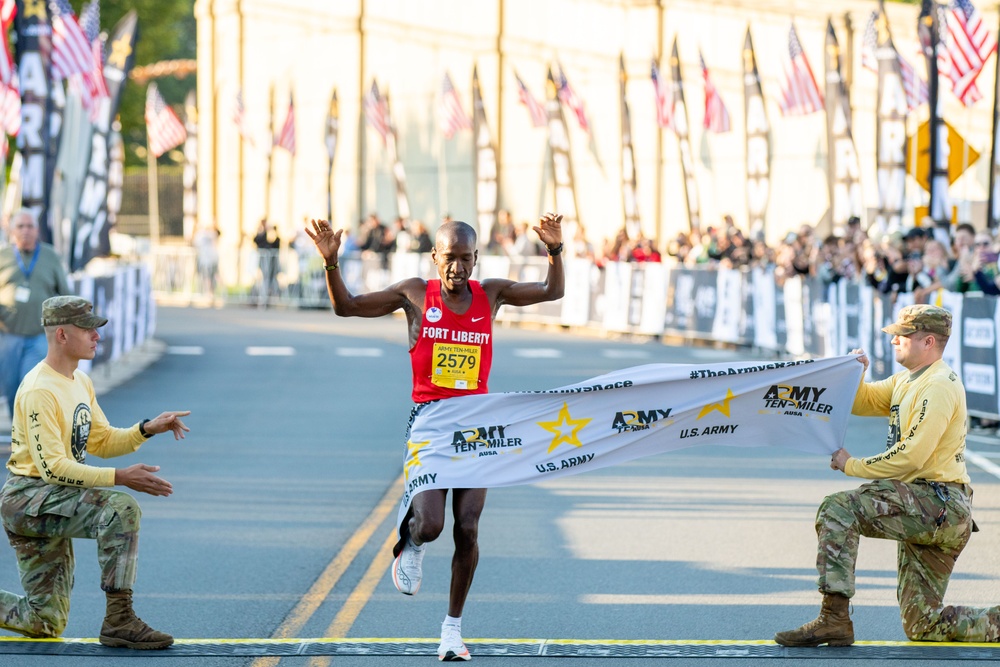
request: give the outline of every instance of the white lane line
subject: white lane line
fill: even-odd
[[[348,357],[383,357],[384,351],[379,348],[337,348],[335,352],[337,356]]]
[[[199,356],[204,354],[204,348],[201,346],[168,346],[166,350],[167,354],[176,355]]]
[[[649,352],[645,350],[633,349],[635,350],[625,349],[606,349],[601,352],[603,357],[610,359],[645,359],[651,356]]]
[[[284,346],[275,346],[271,347],[261,346],[248,346],[244,352],[249,356],[295,356],[295,348]]]
[[[1000,467],[985,457],[975,452],[973,452],[967,449],[965,453],[967,460],[1000,480]]]
[[[513,352],[514,356],[524,358],[561,358],[563,355],[562,351],[550,348],[522,348],[520,349],[514,349]]]

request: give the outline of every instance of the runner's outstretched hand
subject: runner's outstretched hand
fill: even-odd
[[[561,223],[563,216],[558,214],[551,213],[547,213],[540,218],[539,225],[532,228],[538,235],[540,239],[547,247],[552,248],[562,243],[562,236]]]
[[[305,228],[307,235],[311,238],[320,254],[322,255],[327,264],[334,263],[337,261],[343,230],[334,231],[330,222],[325,220],[319,220],[313,219]]]

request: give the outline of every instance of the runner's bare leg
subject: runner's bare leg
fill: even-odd
[[[411,504],[412,515],[408,524],[410,536],[416,546],[433,541],[438,538],[444,527],[446,497],[448,489],[433,489],[420,492],[413,497]]]
[[[477,539],[479,519],[484,507],[487,489],[454,489],[453,508],[455,521],[454,532],[455,550],[452,565],[452,574],[449,603],[449,616],[460,618],[470,589],[478,562],[479,552]]]

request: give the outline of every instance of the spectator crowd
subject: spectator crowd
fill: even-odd
[[[763,269],[772,271],[779,286],[791,276],[817,277],[827,285],[841,281],[860,281],[885,294],[912,292],[916,303],[925,303],[936,289],[1000,296],[1000,270],[997,265],[1000,242],[990,231],[978,230],[968,223],[957,224],[944,236],[928,218],[923,224],[901,232],[879,234],[862,229],[859,218],[851,218],[845,228],[821,239],[812,225],[804,224],[774,245],[745,233],[726,214],[720,224],[678,234],[661,248],[641,231],[630,236],[624,228],[595,247],[579,225],[568,248],[570,256],[591,259],[599,268],[610,262],[669,262],[689,268]],[[431,232],[422,221],[397,217],[390,226],[372,212],[353,230],[345,230],[341,250],[343,255],[380,258],[386,268],[393,253],[428,253],[433,247]],[[496,222],[484,241],[486,254],[516,257],[544,257],[546,253],[528,221],[515,222],[509,211],[499,210]],[[269,241],[273,228],[263,221],[254,240],[258,250],[278,247],[279,240]],[[304,262],[312,256],[312,247],[302,234],[290,243]],[[446,213],[441,222],[452,219]]]

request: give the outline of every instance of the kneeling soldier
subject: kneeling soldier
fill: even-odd
[[[94,358],[100,336],[98,331],[108,320],[93,313],[91,302],[76,296],[57,296],[44,301],[42,319],[49,353],[25,378],[16,393],[8,477],[0,492],[0,518],[15,553],[25,597],[0,590],[0,627],[31,637],[58,637],[67,624],[74,573],[73,538],[96,539],[102,576],[100,585],[107,595],[107,612],[98,640],[106,646],[139,649],[163,649],[173,644],[172,636],[152,629],[136,616],[132,607],[132,587],[135,582],[140,508],[129,494],[101,487],[123,486],[155,496],[171,495],[172,485],[154,474],[160,468],[139,463],[120,469],[94,467],[85,463],[88,452],[103,458],[133,453],[151,435],[171,431],[178,440],[189,430],[179,418],[190,412],[167,412],[128,428],[112,428],[97,402],[90,378],[77,368],[81,360]]]

